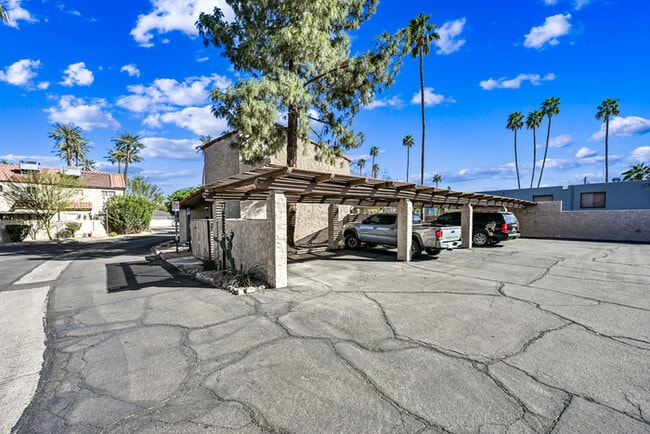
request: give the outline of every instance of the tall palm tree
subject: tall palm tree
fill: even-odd
[[[424,184],[425,146],[425,131],[426,127],[425,122],[424,80],[423,57],[429,54],[429,48],[432,42],[440,38],[439,34],[435,32],[436,25],[429,23],[430,15],[425,15],[421,12],[418,16],[410,21],[407,30],[409,39],[408,42],[408,47],[413,58],[419,58],[420,86],[421,108],[422,135],[421,172],[421,184]]]
[[[79,155],[82,158],[86,157],[85,151],[88,149],[88,143],[87,139],[83,137],[81,128],[70,124],[56,123],[52,125],[55,131],[48,133],[48,137],[54,140],[58,151],[62,159],[65,159],[67,166],[71,166],[72,164],[73,157],[76,157],[77,165],[78,167],[79,159]]]
[[[117,147],[117,145],[116,144],[116,148],[109,151],[108,155],[105,157],[109,162],[113,164],[117,164],[118,174],[121,174],[121,167],[122,163],[124,160],[124,152]]]
[[[534,177],[535,175],[537,147],[536,138],[536,130],[540,126],[544,116],[543,112],[540,110],[534,110],[533,112],[529,113],[525,121],[527,129],[533,129],[533,162],[532,173],[531,177],[530,188],[533,188]]]
[[[603,100],[601,104],[597,108],[596,118],[599,120],[604,118],[605,124],[605,181],[607,184],[609,179],[608,174],[608,144],[609,126],[610,116],[617,116],[620,114],[618,105],[619,99],[608,98]]]
[[[8,23],[9,19],[9,16],[7,12],[2,5],[1,3],[0,5],[0,22]]]
[[[126,133],[122,133],[116,138],[112,139],[116,146],[116,149],[121,151],[122,162],[124,163],[124,173],[123,173],[125,181],[128,179],[128,168],[129,164],[143,161],[143,158],[139,155],[139,151],[144,148],[144,144],[140,143],[140,136]]]
[[[439,174],[437,173],[433,175],[433,179],[432,179],[435,184],[436,187],[438,187],[439,183],[442,182],[442,176]]]
[[[366,160],[364,159],[359,159],[357,163],[357,165],[359,169],[359,176],[362,176],[362,171],[366,164]]]
[[[626,171],[622,173],[623,177],[623,180],[627,181],[638,180],[650,180],[650,167],[644,163],[639,163],[632,166]]]
[[[372,158],[371,168],[372,170],[373,175],[374,173],[375,159],[375,157],[377,157],[379,153],[379,148],[376,146],[372,146],[370,149],[370,154]],[[375,177],[374,175],[372,176]]]
[[[407,156],[406,177],[406,182],[410,181],[409,180],[409,176],[410,154],[410,150],[411,148],[414,144],[414,139],[412,135],[406,135],[403,139],[402,145],[403,144],[407,149]]]
[[[373,163],[372,168],[372,176],[373,178],[377,178],[379,169],[379,165],[377,163]]]
[[[514,152],[516,173],[517,177],[518,189],[521,189],[520,178],[518,166],[517,140],[517,130],[523,128],[523,121],[524,115],[520,112],[514,112],[509,115],[506,128],[512,130],[514,133]]]
[[[560,98],[558,97],[550,97],[543,101],[542,105],[541,110],[548,119],[548,125],[545,148],[544,156],[537,185],[538,189],[540,187],[544,169],[547,156],[549,141],[550,137],[551,121],[553,116],[559,114]]]

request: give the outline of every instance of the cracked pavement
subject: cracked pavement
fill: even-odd
[[[531,432],[650,432],[650,245],[520,239],[489,248],[443,252],[436,258],[423,257],[410,263],[396,262],[395,252],[381,249],[314,253],[289,259],[289,286],[238,297],[216,288],[205,288],[154,261],[144,261],[142,257],[73,261],[50,294],[46,359],[36,396],[16,427],[16,432],[355,432]],[[89,290],[100,276],[107,276],[108,290]]]

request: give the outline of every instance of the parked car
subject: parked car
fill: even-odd
[[[380,245],[397,246],[397,213],[379,213],[371,215],[361,222],[347,224],[344,229],[345,244],[347,248],[355,249],[360,247],[363,243],[370,247]],[[442,249],[450,250],[459,247],[461,243],[461,226],[447,226],[443,227],[422,225],[419,216],[413,215],[413,222],[411,252],[412,257],[420,255],[424,249],[430,255],[438,255]]]
[[[490,244],[494,245],[502,241],[515,239],[520,237],[520,230],[519,223],[515,215],[511,212],[495,211],[484,212],[482,211],[477,211],[473,213],[473,223],[472,244],[476,246],[484,246]],[[461,212],[449,212],[438,217],[435,221],[436,224],[445,225],[456,226],[461,224]]]

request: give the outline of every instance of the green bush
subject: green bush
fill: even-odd
[[[155,206],[144,198],[130,195],[115,195],[107,200],[106,207],[108,226],[111,231],[120,234],[128,234],[139,233],[149,228],[150,223]]]
[[[75,233],[81,228],[82,224],[78,222],[66,222],[66,227],[69,232],[71,237],[73,238],[75,237]]]
[[[21,224],[10,224],[5,226],[5,229],[8,234],[11,241],[14,242],[20,242],[24,240],[28,234],[32,226]]]

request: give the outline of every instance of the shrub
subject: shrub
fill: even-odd
[[[81,223],[77,222],[67,222],[66,225],[67,231],[69,231],[71,237],[73,238],[75,237],[75,233],[82,227]]]
[[[17,224],[10,224],[5,226],[5,229],[9,236],[9,237],[12,242],[20,242],[24,240],[28,234],[31,228],[31,225]]]
[[[265,281],[265,276],[264,272],[260,266],[255,266],[246,270],[242,267],[238,270],[231,270],[230,272],[232,276],[231,285],[237,287],[245,287],[254,286]]]
[[[135,196],[125,195],[117,195],[109,198],[106,204],[107,219],[110,230],[119,234],[128,234],[139,233],[149,228],[150,223],[155,206],[144,198]]]
[[[217,260],[213,259],[203,259],[203,267],[204,271],[217,271],[221,270],[221,262]]]

